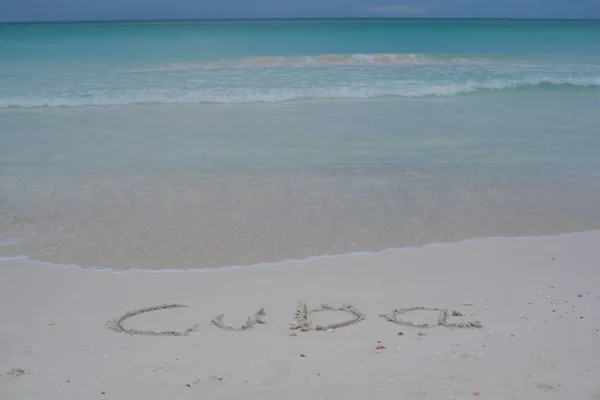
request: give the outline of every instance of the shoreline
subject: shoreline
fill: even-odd
[[[416,249],[304,261],[302,268],[263,267],[222,270],[215,274],[97,273],[77,269],[45,268],[21,261],[0,262],[0,355],[0,397],[10,399],[162,399],[167,398],[270,399],[343,398],[464,399],[478,397],[492,399],[600,399],[600,386],[594,377],[600,369],[600,271],[598,267],[600,230],[517,240],[510,238],[475,239],[453,244],[431,245]],[[306,304],[306,313],[298,309],[300,301]]]
[[[451,246],[476,241],[499,240],[520,240],[537,239],[568,236],[589,233],[600,233],[600,229],[590,229],[580,231],[551,234],[547,234],[527,236],[499,236],[477,237],[448,242],[440,242],[426,243],[422,245],[391,248],[375,251],[361,251],[338,254],[330,254],[311,256],[299,259],[285,259],[280,261],[270,262],[263,262],[247,265],[237,265],[199,268],[174,268],[162,269],[140,268],[117,269],[109,267],[87,267],[74,264],[62,264],[30,259],[27,255],[9,256],[4,256],[0,255],[0,264],[12,262],[23,263],[47,267],[62,269],[72,269],[84,271],[90,271],[102,273],[121,274],[139,273],[144,274],[180,274],[210,272],[215,272],[250,269],[268,267],[286,266],[288,264],[300,264],[323,260],[350,258],[357,256],[374,256],[379,254],[394,253],[398,253],[408,251],[417,251],[436,246]]]

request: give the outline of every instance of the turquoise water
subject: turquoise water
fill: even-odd
[[[224,103],[273,102],[302,99],[335,98],[452,96],[477,92],[511,90],[594,90],[600,88],[600,21],[494,21],[340,20],[335,21],[170,22],[142,23],[46,24],[12,24],[0,26],[0,107],[72,106],[91,105],[167,103]]]
[[[267,21],[160,22],[40,24],[0,24],[0,256],[24,255],[46,261],[118,268],[209,267],[370,250],[493,235],[531,235],[600,228],[600,78],[600,21],[438,20],[275,20]]]

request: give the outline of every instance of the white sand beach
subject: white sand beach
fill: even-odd
[[[59,399],[411,399],[600,399],[600,230],[581,233],[533,238],[492,238],[374,254],[356,255],[239,269],[177,273],[105,272],[51,266],[16,260],[0,261],[0,400]],[[306,302],[309,312],[325,303],[337,309],[350,304],[365,320],[330,331],[290,330],[299,302]],[[349,312],[325,311],[308,314],[308,327],[325,326],[356,317]],[[263,307],[265,323],[244,331],[226,331],[210,323],[214,317],[224,313],[223,324],[238,327]],[[167,303],[189,306],[144,313],[122,321],[122,328],[136,334],[121,333],[112,320],[132,311]],[[380,316],[398,308],[429,307],[438,311],[410,311],[396,316],[400,321],[430,326],[418,327],[393,323]],[[182,332],[184,336],[143,334],[164,331]],[[456,327],[451,324],[477,322],[483,327]]]

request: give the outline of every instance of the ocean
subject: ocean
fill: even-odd
[[[0,24],[0,259],[20,257],[57,264],[116,269],[188,269],[239,266],[462,240],[477,237],[542,235],[600,229],[600,21],[572,20],[286,20]]]

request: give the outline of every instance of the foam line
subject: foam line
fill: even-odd
[[[419,251],[431,247],[460,245],[461,244],[480,241],[497,240],[518,240],[535,239],[553,237],[566,237],[579,235],[583,233],[600,233],[600,230],[583,231],[557,234],[553,235],[527,236],[514,236],[516,237],[502,236],[483,237],[467,239],[455,242],[438,242],[415,246],[395,248],[391,248],[378,251],[372,251],[350,252],[337,255],[325,255],[313,256],[302,259],[290,259],[274,262],[265,262],[244,266],[226,266],[211,268],[169,269],[161,269],[157,270],[136,268],[121,270],[105,267],[84,267],[74,264],[60,264],[49,262],[34,260],[24,255],[14,256],[0,256],[0,263],[5,262],[22,262],[55,268],[74,269],[91,272],[122,274],[138,273],[149,274],[177,274],[200,273],[215,273],[234,270],[281,266],[301,264],[319,260],[340,259],[358,256],[369,256],[387,253],[394,253],[408,251]]]

